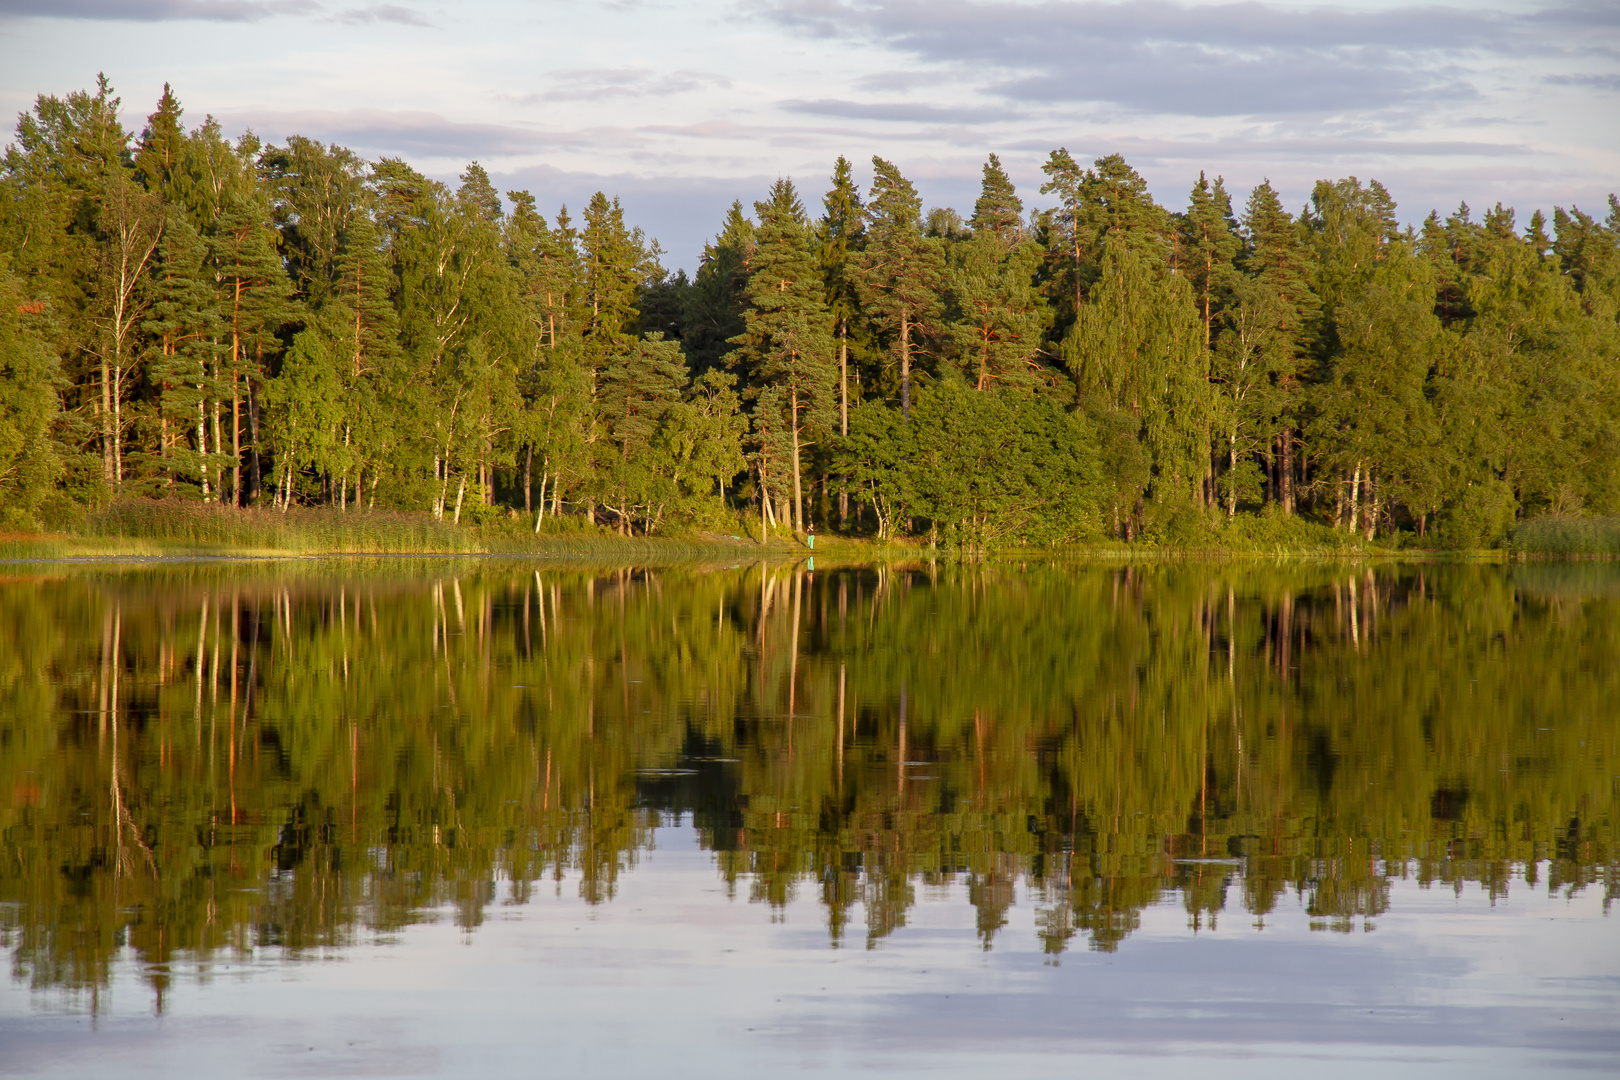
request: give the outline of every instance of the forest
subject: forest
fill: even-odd
[[[905,927],[924,890],[960,886],[985,949],[1003,945],[1011,905],[1033,902],[1044,951],[1123,948],[1150,905],[1179,899],[1191,927],[1305,924],[1324,933],[1376,930],[1402,879],[1439,889],[1620,896],[1620,817],[1616,577],[1602,564],[1387,565],[1059,567],[936,562],[827,573],[774,565],[598,570],[569,565],[381,560],[368,564],[281,563],[252,570],[199,562],[120,571],[48,568],[0,584],[0,624],[17,628],[0,658],[0,894],[0,938],[16,977],[40,991],[104,987],[120,959],[135,962],[159,998],[191,957],[202,972],[265,948],[294,956],[394,936],[441,910],[469,931],[550,890],[608,904],[665,826],[691,825],[730,895],[783,912],[796,897],[816,902],[830,945],[870,949]]]
[[[1142,177],[1118,154],[1083,165],[1065,149],[1052,151],[1028,205],[992,153],[972,213],[929,208],[894,163],[875,157],[867,191],[840,157],[819,199],[783,177],[749,207],[735,201],[691,276],[666,272],[662,252],[606,193],[547,217],[529,191],[498,192],[476,161],[449,187],[387,156],[375,162],[307,138],[229,137],[211,117],[192,127],[168,87],[138,135],[121,125],[119,99],[103,76],[93,91],[38,98],[0,161],[0,528],[48,528],[116,499],[163,498],[237,507],[412,511],[461,526],[524,516],[536,532],[593,527],[641,536],[710,530],[762,538],[821,530],[979,549],[1112,539],[1187,544],[1234,529],[1434,547],[1490,547],[1523,520],[1620,514],[1620,201],[1599,218],[1572,206],[1520,223],[1510,207],[1430,213],[1420,228],[1400,225],[1393,196],[1377,181],[1321,180],[1296,214],[1268,183],[1239,194],[1201,173],[1180,210],[1158,205]]]

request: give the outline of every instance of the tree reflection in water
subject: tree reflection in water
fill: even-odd
[[[595,569],[421,562],[253,568],[196,566],[14,577],[0,586],[0,925],[17,980],[96,993],[120,955],[139,966],[161,1002],[174,960],[209,963],[267,946],[292,956],[392,933],[441,907],[471,930],[494,904],[522,903],[544,883],[607,903],[662,824],[693,824],[732,893],[777,906],[810,889],[821,898],[831,944],[875,944],[904,924],[919,885],[965,882],[983,947],[991,948],[1020,887],[1037,901],[1045,950],[1118,948],[1149,905],[1178,894],[1194,931],[1243,913],[1263,927],[1293,891],[1314,928],[1373,930],[1396,876],[1504,894],[1512,878],[1546,890],[1617,889],[1620,575],[1605,566],[1123,566]]]

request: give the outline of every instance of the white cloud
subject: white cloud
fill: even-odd
[[[1352,174],[1388,183],[1410,221],[1435,208],[1503,201],[1521,209],[1601,205],[1620,171],[1620,9],[1611,4],[1424,6],[1393,0],[1084,3],[1055,0],[706,0],[606,3],[583,0],[469,0],[454,6],[405,0],[0,0],[0,111],[29,109],[35,95],[84,89],[104,70],[122,95],[135,130],[169,81],[195,121],[212,111],[234,132],[249,127],[274,140],[299,132],[372,155],[393,154],[448,182],[476,157],[496,176],[531,181],[543,206],[602,189],[622,194],[628,214],[665,242],[671,266],[690,266],[732,197],[751,203],[775,176],[791,174],[814,204],[839,153],[863,167],[874,153],[897,161],[931,205],[971,206],[986,152],[996,150],[1033,206],[1046,153],[1062,144],[1084,160],[1118,150],[1140,169],[1161,201],[1178,206],[1200,170],[1224,175],[1235,194],[1269,176],[1292,206],[1302,204],[1316,178]]]

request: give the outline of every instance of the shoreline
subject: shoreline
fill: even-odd
[[[584,538],[542,537],[531,545],[508,547],[496,543],[473,550],[432,548],[378,550],[349,547],[281,547],[199,544],[127,537],[13,536],[0,537],[0,565],[87,565],[190,563],[264,564],[282,562],[360,561],[532,561],[614,564],[788,561],[825,560],[829,567],[904,562],[1006,565],[1022,562],[1171,563],[1175,562],[1430,563],[1506,563],[1532,561],[1616,561],[1615,556],[1524,552],[1508,549],[1486,550],[1403,549],[1377,548],[1248,550],[1237,548],[1200,548],[1165,545],[1079,545],[1063,548],[1005,548],[970,554],[952,548],[885,544],[819,534],[816,549],[783,539],[760,545],[759,541],[601,536]]]
[[[820,532],[811,548],[802,536],[778,529],[763,540],[742,530],[742,520],[676,535],[632,536],[573,520],[550,521],[537,534],[515,517],[459,525],[400,510],[355,515],[326,508],[296,508],[291,514],[148,500],[118,501],[97,514],[57,524],[54,531],[0,532],[0,564],[78,565],[355,560],[455,559],[561,561],[610,565],[823,560],[825,565],[919,563],[1008,564],[1023,562],[1169,563],[1175,562],[1460,563],[1542,561],[1615,561],[1620,549],[1609,543],[1580,542],[1579,530],[1613,529],[1620,522],[1541,519],[1540,533],[1570,532],[1572,537],[1512,537],[1499,548],[1418,547],[1409,535],[1373,542],[1312,521],[1254,516],[1200,530],[1127,542],[1097,538],[1060,545],[987,547],[931,546],[926,537],[879,539]]]

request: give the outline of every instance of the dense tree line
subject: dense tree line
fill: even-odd
[[[978,565],[809,573],[802,567],[598,571],[425,564],[370,569],[309,564],[241,572],[201,564],[117,574],[92,569],[0,584],[0,623],[11,630],[0,667],[0,936],[16,976],[40,988],[101,986],[119,955],[136,958],[159,993],[178,965],[257,947],[301,952],[395,931],[444,906],[469,930],[497,907],[564,884],[591,903],[608,901],[663,823],[690,822],[736,896],[772,905],[817,898],[832,942],[875,943],[906,923],[923,885],[964,885],[985,947],[995,944],[1015,896],[1035,898],[1044,948],[1119,948],[1150,905],[1176,897],[1195,926],[1226,917],[1340,930],[1375,928],[1400,877],[1462,889],[1620,892],[1620,730],[1613,722],[1620,626],[1612,575],[1590,566],[1196,567],[987,569]]]
[[[913,184],[880,157],[864,195],[841,157],[818,210],[785,178],[748,210],[736,202],[692,277],[666,274],[659,250],[606,194],[547,219],[527,191],[498,192],[475,162],[452,189],[389,157],[373,162],[305,138],[230,140],[211,118],[190,129],[168,89],[138,136],[120,126],[118,100],[103,79],[95,91],[38,99],[0,163],[0,504],[15,523],[117,495],[167,496],[242,505],[415,508],[457,522],[517,511],[647,533],[675,527],[912,533],[958,544],[1051,543],[1090,536],[1191,538],[1251,512],[1360,534],[1469,545],[1492,542],[1519,516],[1620,510],[1620,202],[1601,221],[1574,208],[1519,226],[1510,208],[1429,216],[1420,229],[1399,226],[1392,197],[1378,182],[1320,181],[1298,215],[1264,182],[1240,202],[1201,174],[1182,211],[1157,205],[1139,174],[1115,154],[1083,167],[1064,149],[1049,155],[1040,209],[1029,209],[992,153],[971,215],[923,207]]]

